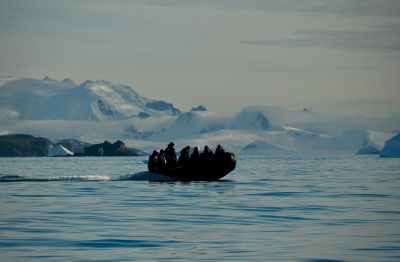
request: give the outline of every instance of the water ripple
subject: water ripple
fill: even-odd
[[[400,189],[400,160],[346,155],[347,156],[239,157],[238,168],[228,176],[226,181],[189,183],[148,181],[144,158],[30,158],[0,159],[0,215],[0,255],[3,261],[157,261],[167,260],[176,261],[296,261],[319,262],[370,261],[400,261]]]
[[[173,240],[165,241],[148,240],[128,239],[104,239],[82,240],[70,240],[50,238],[39,238],[37,239],[6,239],[0,242],[0,247],[21,247],[25,246],[46,247],[64,247],[69,248],[73,247],[88,248],[100,248],[98,249],[107,248],[153,248],[177,244],[181,242]]]

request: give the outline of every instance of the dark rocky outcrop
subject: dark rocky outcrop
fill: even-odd
[[[85,147],[84,154],[86,156],[138,156],[143,155],[142,151],[136,149],[132,149],[125,146],[124,142],[123,142],[119,140],[114,143],[110,143],[109,141],[105,141],[104,143],[92,145],[88,147]]]
[[[198,111],[202,112],[207,111],[207,108],[205,106],[201,105],[200,105],[196,107],[194,107],[189,111],[194,111],[192,112]]]
[[[152,102],[147,102],[145,106],[151,109],[160,111],[164,111],[168,110],[170,111],[172,115],[178,115],[180,114],[180,110],[173,105],[173,104],[162,101],[154,101]]]
[[[49,139],[40,137],[35,137],[31,135],[21,134],[12,134],[8,135],[0,135],[0,157],[24,157],[43,156],[47,156],[49,146],[53,144]]]
[[[151,117],[151,115],[145,112],[139,112],[138,117],[142,119]]]
[[[62,80],[63,83],[67,83],[72,85],[76,85],[76,83],[70,78],[66,78]]]
[[[23,134],[11,134],[7,135],[0,135],[0,157],[37,157],[48,156],[50,146],[55,147],[61,145],[70,151],[74,153],[74,156],[140,156],[147,155],[146,153],[140,150],[126,147],[124,143],[119,140],[113,143],[106,141],[104,143],[91,145],[91,144],[72,139],[64,139],[53,142],[46,138],[40,137],[35,137],[31,135]]]

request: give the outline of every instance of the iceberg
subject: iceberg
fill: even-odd
[[[358,150],[356,154],[360,155],[375,154],[379,154],[380,152],[380,150],[375,146],[371,144],[369,144],[365,146]]]
[[[379,154],[380,152],[380,151],[376,146],[369,144],[365,146],[360,149],[355,153],[358,155],[364,155]]]
[[[384,146],[380,153],[380,157],[400,157],[400,133],[398,133],[398,134],[386,141]]]
[[[50,147],[48,151],[48,155],[49,157],[66,156],[70,156],[74,155],[74,153],[67,149],[63,146],[60,144],[55,147]]]
[[[359,149],[356,153],[358,155],[364,155],[375,154],[379,154],[380,152],[380,150],[377,145],[374,144],[370,139],[366,138],[364,138],[363,143],[363,147]]]

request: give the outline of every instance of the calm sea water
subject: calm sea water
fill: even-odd
[[[131,174],[147,169],[142,157],[86,158],[0,158],[0,261],[160,261],[164,260],[257,261],[400,261],[400,159],[381,159],[375,156],[330,156],[264,157],[239,156],[237,168],[222,181],[212,182],[155,182],[131,180]]]

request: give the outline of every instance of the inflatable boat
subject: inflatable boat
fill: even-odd
[[[229,152],[225,152],[223,156],[219,158],[215,158],[211,160],[201,160],[194,162],[190,161],[184,165],[172,168],[161,170],[157,170],[156,174],[157,173],[168,177],[172,180],[181,181],[213,181],[218,180],[224,177],[236,168],[236,157],[233,153]]]

